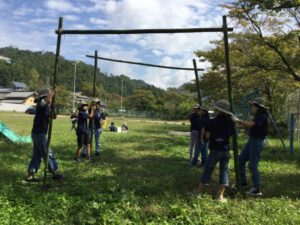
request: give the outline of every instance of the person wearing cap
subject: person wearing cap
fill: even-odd
[[[230,155],[230,148],[229,141],[230,137],[235,134],[235,125],[232,119],[232,114],[230,111],[230,104],[224,100],[220,100],[214,103],[214,108],[216,117],[208,121],[205,127],[206,133],[206,137],[209,141],[209,146],[210,150],[207,162],[206,162],[202,176],[201,181],[197,189],[197,192],[203,192],[206,185],[209,185],[211,180],[211,176],[217,163],[219,162],[219,187],[217,199],[223,202],[227,199],[224,198],[225,187],[229,185],[228,166]]]
[[[129,129],[126,123],[127,122],[123,122],[121,127],[121,131],[124,132],[128,132],[128,128]]]
[[[102,119],[100,109],[100,103],[101,105],[100,99],[96,98],[95,97],[94,101],[96,104],[96,108],[94,118],[94,126],[95,144],[95,156],[99,156],[100,154],[100,136],[102,133]]]
[[[54,94],[51,90],[47,89],[43,89],[38,92],[38,96],[36,100],[35,99],[36,104],[36,108],[31,135],[33,143],[33,154],[30,162],[28,168],[28,174],[25,180],[27,182],[35,182],[40,181],[33,176],[37,173],[40,166],[42,158],[45,160],[47,156],[46,157],[47,147],[47,141],[46,134],[47,134],[50,117],[51,115],[53,119],[57,118],[55,112],[51,112],[50,106]],[[52,150],[50,150],[49,155],[49,160],[48,169],[52,174],[52,178],[55,180],[59,180],[63,178],[63,175],[57,172],[58,168],[58,165]]]
[[[268,109],[265,105],[263,99],[259,98],[255,98],[251,103],[251,111],[254,116],[253,120],[247,121],[237,120],[237,124],[239,128],[248,129],[248,140],[246,144],[241,152],[239,156],[239,161],[241,180],[241,186],[246,186],[248,185],[246,177],[246,163],[249,162],[248,167],[251,173],[252,177],[253,187],[251,187],[247,193],[249,195],[262,195],[260,188],[260,176],[258,168],[259,163],[260,159],[260,154],[263,149],[264,144],[264,140],[267,136],[268,124]]]
[[[200,134],[201,130],[200,119],[200,106],[199,104],[195,104],[193,108],[191,113],[189,114],[190,126],[190,138],[189,157],[189,162],[191,166],[192,164],[194,148],[196,153],[196,148],[200,148]],[[197,159],[198,161],[198,156]]]
[[[94,111],[96,107],[94,104],[92,108],[90,109],[92,109],[90,113],[87,112],[89,106],[88,105],[86,102],[82,101],[79,108],[77,109],[79,110],[78,117],[76,133],[77,135],[77,144],[76,155],[74,159],[74,161],[80,161],[80,153],[83,146],[84,145],[86,145],[87,151],[86,156],[88,161],[89,159],[90,161],[90,148],[91,148],[88,138],[89,140],[88,133],[88,120],[89,118],[93,118],[94,114]]]
[[[72,110],[70,118],[72,123],[71,132],[73,129],[76,130],[77,114],[76,116],[75,110]]]
[[[199,106],[200,111],[199,112],[200,116],[199,127],[199,133],[200,131],[198,138],[200,138],[200,143],[198,140],[196,143],[194,155],[191,164],[191,166],[196,166],[200,155],[201,153],[201,162],[200,166],[204,166],[207,160],[208,154],[208,142],[206,138],[205,137],[205,126],[209,120],[209,115],[208,110],[209,109],[204,106]]]

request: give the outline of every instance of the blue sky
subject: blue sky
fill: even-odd
[[[63,29],[125,29],[170,28],[215,27],[222,26],[222,15],[227,13],[218,6],[222,1],[216,0],[107,0],[0,0],[0,47],[12,45],[22,49],[28,49],[34,51],[48,51],[55,52],[56,44],[55,28],[57,29],[59,15],[64,18]],[[66,35],[62,37],[61,55],[70,60],[80,60],[93,65],[93,59],[85,58],[85,54],[93,54],[96,49],[99,55],[106,57],[172,66],[187,67],[192,67],[193,51],[200,49],[204,50],[210,47],[209,41],[222,38],[222,34],[210,33],[194,34],[121,35],[92,36],[84,35]],[[194,73],[187,71],[178,71],[143,67],[117,63],[99,61],[98,64],[102,72],[115,75],[124,74],[132,78],[141,79],[162,88],[175,87],[190,81],[194,78]],[[209,64],[202,64],[198,62],[198,67],[208,68]]]

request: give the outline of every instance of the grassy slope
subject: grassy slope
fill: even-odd
[[[70,132],[70,123],[69,118],[58,118],[54,125],[54,134],[52,146],[55,151],[62,172],[67,176],[63,182],[56,183],[49,179],[50,189],[45,192],[41,191],[40,185],[23,185],[21,180],[25,177],[32,150],[31,144],[17,145],[4,140],[0,141],[0,224],[152,224],[300,224],[300,172],[299,153],[300,147],[296,144],[296,156],[292,157],[285,153],[272,154],[270,148],[280,149],[279,141],[270,140],[270,145],[263,152],[261,164],[264,197],[255,199],[246,197],[242,194],[225,204],[215,202],[208,194],[201,198],[189,194],[198,183],[202,169],[187,167],[188,137],[168,136],[168,130],[185,131],[189,128],[185,125],[174,125],[150,123],[127,120],[130,130],[128,134],[121,134],[105,132],[101,138],[103,152],[102,157],[90,163],[84,161],[78,164],[72,162],[76,145],[76,136]],[[33,117],[16,114],[0,113],[0,119],[20,135],[30,135]],[[232,180],[234,176],[232,160],[230,173]],[[119,125],[121,120],[114,119],[115,123]],[[216,181],[218,173],[216,169],[214,180]],[[37,176],[43,176],[41,172]]]

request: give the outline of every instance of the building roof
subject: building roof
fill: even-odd
[[[6,99],[25,99],[29,97],[37,95],[33,92],[10,92],[12,93],[7,94],[5,98]]]
[[[15,88],[18,89],[27,89],[27,85],[25,83],[19,82],[14,82],[16,81],[12,82]]]
[[[9,88],[0,88],[0,93],[8,93],[6,94],[13,92],[13,89]]]
[[[4,99],[6,100],[2,100],[2,103],[7,103],[18,104],[22,104],[23,103],[25,99],[17,100],[9,99],[11,100],[8,99]]]
[[[7,57],[1,56],[0,55],[0,60],[6,61],[7,63],[11,63],[11,59]]]

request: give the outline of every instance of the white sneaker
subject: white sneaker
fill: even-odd
[[[248,189],[250,190],[246,192],[247,195],[254,196],[262,196],[262,193],[259,188],[251,187],[253,188]]]

